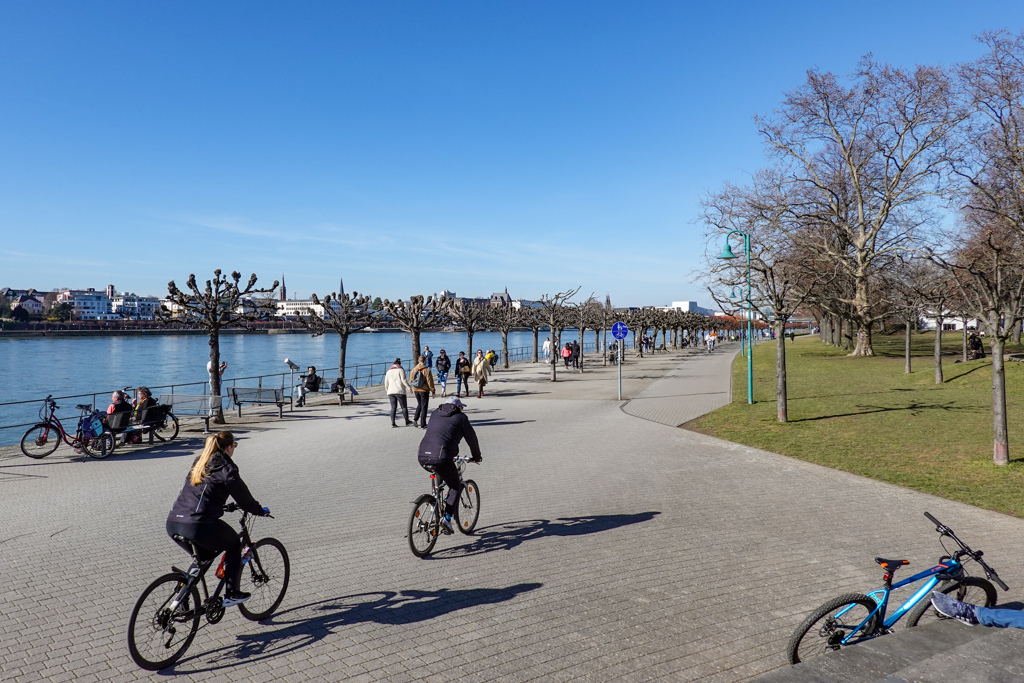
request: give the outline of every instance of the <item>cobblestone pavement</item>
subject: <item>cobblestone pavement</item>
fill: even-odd
[[[240,424],[237,459],[250,488],[278,519],[258,521],[255,536],[272,535],[286,544],[292,560],[292,581],[279,613],[263,624],[245,621],[234,609],[217,625],[203,627],[183,660],[161,675],[142,672],[128,658],[124,636],[129,613],[143,587],[186,557],[163,533],[164,518],[200,445],[194,434],[167,445],[95,461],[63,458],[2,460],[0,468],[0,679],[71,681],[156,679],[162,675],[208,680],[316,680],[393,681],[744,680],[782,665],[784,641],[809,610],[837,593],[874,587],[881,578],[872,560],[875,555],[904,556],[920,569],[940,554],[936,536],[920,513],[928,509],[985,553],[1019,595],[1024,579],[1018,560],[1024,525],[1018,520],[629,416],[615,402],[551,397],[553,391],[596,395],[581,379],[540,387],[531,367],[497,375],[487,398],[467,400],[484,447],[484,463],[470,469],[482,492],[482,512],[476,536],[443,536],[429,560],[414,558],[404,534],[412,501],[430,482],[414,461],[419,430],[392,429],[380,403],[310,407],[283,421],[274,418]],[[710,362],[678,354],[676,366]],[[723,378],[707,378],[708,390],[720,391]],[[516,386],[531,386],[543,396],[524,395]]]

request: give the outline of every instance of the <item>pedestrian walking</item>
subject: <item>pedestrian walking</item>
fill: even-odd
[[[413,424],[409,418],[407,399],[407,395],[412,389],[407,380],[400,358],[396,358],[394,364],[390,367],[385,376],[384,387],[390,402],[392,427],[399,426],[395,423],[397,407],[401,406],[406,426]]]
[[[432,368],[434,364],[434,354],[430,351],[429,346],[424,346],[423,354],[422,354],[425,358],[425,363],[428,368]]]
[[[467,398],[469,394],[469,380],[472,369],[472,364],[470,360],[465,357],[465,352],[460,351],[455,366],[455,370],[457,378],[457,389],[456,396],[460,395],[462,387],[465,386]]]
[[[551,341],[549,337],[546,337],[542,347],[543,353],[545,360],[550,360],[551,354]]]
[[[571,349],[572,351],[572,364],[575,369],[579,369],[579,362],[581,349],[578,341],[573,341]]]
[[[572,351],[570,343],[567,342],[561,351],[561,355],[563,359],[565,369],[569,368],[571,360]]]
[[[437,381],[442,389],[442,397],[446,396],[446,389],[448,374],[451,368],[451,359],[446,354],[445,350],[441,349],[438,357],[435,363],[435,367],[437,371]]]
[[[484,389],[488,381],[488,376],[491,371],[491,366],[488,360],[485,358],[482,350],[478,350],[472,366],[472,373],[477,384],[478,390],[478,398],[482,398]]]
[[[431,370],[426,364],[426,356],[420,355],[417,363],[410,372],[410,385],[416,398],[416,407],[413,418],[414,426],[421,429],[426,429],[426,424],[430,396],[436,396]]]

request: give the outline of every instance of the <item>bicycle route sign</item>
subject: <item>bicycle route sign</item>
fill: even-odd
[[[612,327],[613,337],[618,340],[625,339],[628,335],[629,331],[627,325],[621,322],[616,322]]]

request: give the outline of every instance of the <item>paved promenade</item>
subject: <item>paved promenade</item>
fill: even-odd
[[[1014,590],[1009,599],[1024,596],[1024,570],[1018,562],[1024,537],[1022,521],[675,428],[694,409],[661,407],[660,402],[719,405],[728,389],[728,345],[721,353],[673,352],[629,364],[625,408],[615,398],[614,369],[597,366],[546,383],[544,369],[528,364],[497,374],[485,399],[467,399],[484,448],[484,462],[470,471],[481,487],[482,511],[476,536],[443,536],[430,559],[416,559],[406,546],[405,527],[412,500],[430,486],[414,459],[419,430],[391,429],[382,402],[320,406],[231,425],[241,438],[236,458],[255,497],[278,518],[258,521],[255,536],[272,535],[285,543],[292,560],[292,582],[279,613],[262,625],[246,621],[232,609],[220,624],[202,627],[186,657],[161,675],[142,672],[128,658],[124,635],[130,610],[143,586],[187,557],[164,535],[164,520],[201,441],[193,431],[172,444],[95,461],[69,458],[66,446],[45,461],[0,458],[0,680],[105,681],[166,680],[165,676],[207,680],[501,681],[743,681],[782,666],[784,643],[806,612],[835,594],[878,584],[874,555],[906,556],[917,569],[934,563],[942,549],[922,513],[926,509],[950,525],[989,559]]]

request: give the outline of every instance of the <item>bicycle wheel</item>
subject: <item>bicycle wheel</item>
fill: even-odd
[[[876,631],[877,614],[871,614],[877,606],[877,602],[862,594],[851,593],[842,595],[827,602],[811,613],[795,631],[787,647],[787,659],[790,664],[796,664],[822,654],[840,649],[842,645],[840,641],[856,630],[861,623],[868,619],[858,633],[862,636],[872,635]]]
[[[465,480],[455,513],[458,530],[467,535],[472,533],[478,521],[480,510],[480,494],[477,484],[472,480]]]
[[[996,603],[997,595],[995,587],[987,580],[974,577],[963,577],[955,581],[947,581],[937,586],[935,590],[944,594],[950,595],[961,601],[976,605],[991,607]],[[931,605],[930,595],[925,595],[906,615],[906,629],[947,618],[937,613]]]
[[[410,517],[408,529],[408,538],[411,550],[418,557],[424,557],[432,550],[438,538],[440,521],[434,497],[428,494],[424,494],[415,501],[414,508]]]
[[[173,440],[178,434],[179,430],[179,423],[177,418],[172,413],[168,412],[166,421],[161,425],[153,429],[153,434],[156,439],[162,442]]]
[[[61,442],[61,433],[57,427],[49,423],[40,423],[30,428],[23,436],[20,443],[22,452],[28,457],[40,459],[54,452]]]
[[[113,435],[109,432],[104,432],[98,436],[90,439],[84,439],[82,442],[82,449],[91,457],[95,459],[103,459],[110,455],[114,449],[114,440]]]
[[[198,590],[194,585],[173,611],[169,606],[182,592],[184,585],[182,574],[167,574],[158,578],[145,589],[134,606],[128,625],[128,644],[130,655],[137,665],[148,670],[163,669],[177,661],[187,649],[194,638],[199,626],[201,602]]]
[[[289,582],[290,564],[287,553],[282,543],[272,538],[264,538],[254,543],[251,548],[252,559],[245,563],[241,573],[240,590],[251,593],[251,598],[244,603],[239,604],[240,611],[245,618],[256,621],[269,617],[278,607],[283,599]]]

